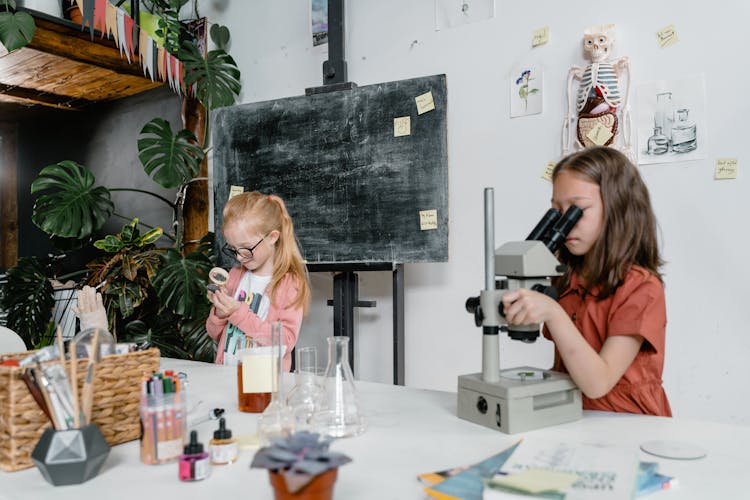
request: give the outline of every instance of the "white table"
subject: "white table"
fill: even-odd
[[[722,499],[748,498],[744,480],[749,464],[750,428],[700,421],[596,412],[586,412],[580,421],[516,435],[507,435],[456,418],[456,393],[423,390],[381,384],[358,382],[357,387],[369,424],[364,435],[335,442],[331,449],[348,454],[354,461],[341,467],[335,489],[335,498],[344,500],[391,499],[398,500],[427,498],[415,476],[419,473],[475,463],[508,447],[524,435],[560,441],[609,443],[637,448],[640,443],[650,440],[676,440],[689,442],[708,450],[708,457],[699,460],[683,461],[662,459],[640,452],[641,460],[660,462],[660,472],[678,477],[677,488],[653,494],[649,498]],[[177,463],[151,466],[140,464],[138,441],[114,446],[98,477],[80,485],[60,487],[50,486],[35,468],[11,473],[0,472],[0,499],[86,499],[93,498],[138,500],[195,498],[222,499],[235,498],[272,499],[273,495],[266,470],[248,468],[254,451],[241,452],[238,462],[228,466],[214,467],[208,480],[185,484],[177,479]],[[199,399],[201,412],[216,407],[225,407],[228,426],[235,436],[255,433],[256,415],[237,412],[236,406],[236,371],[231,368],[187,361],[162,359],[162,368],[187,372],[189,376],[191,407]],[[200,439],[206,447],[217,424],[213,421],[197,426]]]

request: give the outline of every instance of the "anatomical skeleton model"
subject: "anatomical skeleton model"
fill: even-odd
[[[629,59],[625,57],[609,60],[615,37],[613,24],[587,28],[584,32],[584,52],[590,63],[584,68],[573,66],[569,69],[568,82],[568,111],[563,127],[563,154],[568,154],[578,149],[598,145],[610,146],[616,144],[617,131],[621,131],[623,152],[632,158],[631,142],[630,138],[631,128],[628,100],[630,88],[630,74]],[[572,108],[573,81],[580,82],[575,98],[575,116]],[[625,94],[621,90],[621,82],[625,76]]]

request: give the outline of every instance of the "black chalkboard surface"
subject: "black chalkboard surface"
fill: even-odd
[[[221,213],[233,186],[279,195],[287,204],[304,257],[310,263],[390,262],[404,263],[448,261],[447,91],[445,74],[426,77],[378,84],[330,92],[234,106],[216,111],[213,133],[213,160],[216,232],[220,241]],[[419,114],[415,98],[431,91],[435,109]],[[394,118],[410,117],[410,135],[395,137]],[[436,211],[431,230],[424,228],[419,212]],[[434,212],[420,214],[432,219]]]

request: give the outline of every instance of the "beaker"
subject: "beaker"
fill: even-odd
[[[273,347],[254,347],[238,350],[236,354],[237,358],[237,382],[238,404],[239,410],[243,412],[260,413],[268,406],[272,398],[273,384],[273,373],[275,357]]]
[[[324,436],[337,437],[347,437],[359,435],[365,431],[366,427],[365,419],[360,413],[358,398],[354,383],[354,379],[348,359],[348,348],[349,338],[342,336],[327,337],[328,349],[328,361],[324,377],[324,385],[325,397],[321,409],[314,414],[311,422],[313,430]]]
[[[315,347],[296,348],[296,363],[297,371],[295,377],[295,385],[290,391],[287,397],[287,404],[291,409],[295,418],[295,430],[309,430],[312,416],[317,411],[324,400],[324,390],[318,380],[317,351]]]
[[[674,113],[671,92],[661,92],[656,95],[656,108],[654,118],[654,127],[661,127],[661,134],[671,141],[672,135],[672,129],[674,122]]]
[[[258,419],[257,433],[262,444],[269,444],[273,438],[285,437],[294,432],[294,416],[291,410],[287,405],[283,392],[283,358],[285,349],[281,342],[281,333],[282,327],[281,322],[273,322],[272,327],[272,332],[271,336],[275,359],[271,374],[274,386],[271,401]]]

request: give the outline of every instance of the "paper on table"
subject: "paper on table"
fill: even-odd
[[[580,478],[569,490],[565,497],[568,500],[588,499],[593,500],[632,498],[635,492],[638,463],[636,449],[602,445],[569,443],[525,438],[500,470],[511,475],[532,468],[538,468],[577,474]]]
[[[546,469],[528,469],[518,473],[504,476],[498,475],[490,480],[489,484],[513,489],[531,494],[538,494],[544,492],[564,492],[580,478],[575,474],[559,472]]]

